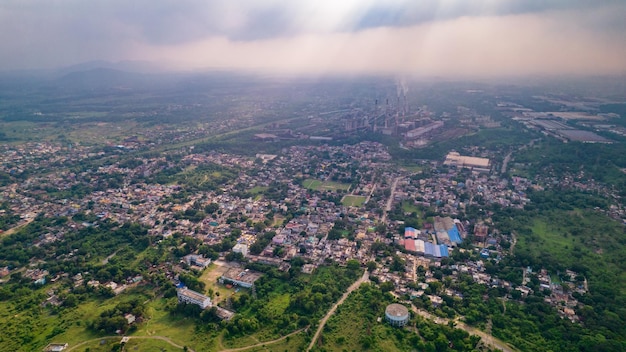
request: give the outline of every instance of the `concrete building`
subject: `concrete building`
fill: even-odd
[[[443,121],[436,121],[427,125],[411,130],[406,133],[406,137],[409,138],[416,138],[436,129],[443,127],[444,124]]]
[[[49,352],[59,352],[64,350],[68,347],[68,343],[51,343],[44,348],[44,351]]]
[[[237,243],[232,249],[233,252],[236,253],[240,253],[244,256],[242,257],[246,257],[248,253],[248,248],[247,244],[241,243]]]
[[[387,306],[385,312],[385,318],[392,326],[396,326],[400,327],[404,326],[408,323],[409,319],[409,313],[407,308],[400,304],[394,303]]]
[[[491,164],[489,158],[484,158],[465,156],[460,155],[458,152],[449,152],[446,158],[443,165],[457,166],[455,167],[466,168],[484,170],[489,171]]]
[[[201,255],[189,254],[191,255],[184,256],[183,259],[188,265],[194,265],[198,266],[202,268],[206,268],[211,263],[211,259],[209,258],[205,258]]]
[[[259,279],[263,275],[260,273],[251,271],[248,269],[243,270],[238,268],[232,268],[220,277],[220,283],[225,283],[229,282],[235,285],[246,288],[250,288],[254,286],[254,282]]]
[[[191,290],[186,287],[184,287],[177,290],[178,301],[181,303],[191,304],[195,304],[199,306],[203,309],[205,309],[212,306],[212,302],[211,302],[210,298],[195,291]]]

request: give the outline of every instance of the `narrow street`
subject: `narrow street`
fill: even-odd
[[[396,177],[393,182],[391,188],[391,190],[389,198],[387,201],[382,218],[381,217],[381,222],[384,223],[386,222],[387,214],[391,209],[397,185],[399,181],[402,177]]]

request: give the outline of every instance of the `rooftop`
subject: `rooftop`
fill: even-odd
[[[446,156],[446,160],[444,162],[445,165],[455,165],[463,167],[469,166],[470,167],[474,167],[489,168],[490,164],[490,160],[487,158],[483,158],[467,156],[463,156],[456,152],[451,152]]]
[[[203,301],[208,298],[208,297],[197,292],[189,289],[185,287],[185,288],[178,289],[178,293],[191,299],[199,301]]]
[[[401,317],[408,315],[408,309],[404,306],[400,304],[395,303],[391,303],[393,304],[388,305],[385,311],[385,312],[388,316]]]
[[[262,273],[254,272],[255,271],[244,270],[240,268],[232,268],[222,275],[224,279],[234,280],[250,284],[252,284],[262,276]]]

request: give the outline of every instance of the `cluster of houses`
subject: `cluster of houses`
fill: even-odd
[[[399,244],[404,250],[397,253],[407,264],[406,273],[401,274],[378,268],[381,280],[393,282],[398,293],[420,294],[420,290],[410,289],[409,283],[415,280],[417,267],[438,266],[467,235],[472,226],[480,259],[448,268],[453,273],[467,273],[477,282],[505,287],[507,283],[486,273],[482,260],[498,259],[507,252],[499,246],[498,234],[490,233],[487,225],[480,219],[474,224],[453,219],[469,205],[494,204],[520,208],[529,202],[525,192],[528,187],[539,187],[527,179],[516,177],[509,181],[480,169],[466,170],[457,162],[443,169],[436,165],[423,164],[429,172],[422,174],[393,166],[388,161],[392,158],[381,143],[364,142],[347,146],[292,146],[275,155],[259,155],[256,159],[216,152],[194,153],[191,147],[178,162],[159,157],[141,157],[140,162],[130,166],[117,163],[75,173],[62,168],[4,187],[1,194],[25,219],[39,213],[49,216],[69,216],[82,213],[97,219],[109,219],[119,222],[138,222],[150,227],[150,234],[165,237],[177,232],[194,237],[206,244],[218,244],[236,228],[242,232],[232,250],[251,261],[266,263],[287,271],[291,258],[301,257],[306,261],[303,272],[312,272],[315,267],[330,260],[342,264],[354,258],[363,264],[380,259],[370,248],[374,243]],[[178,202],[174,196],[184,188],[175,184],[146,183],[145,179],[167,169],[181,167],[193,168],[208,163],[238,171],[236,177],[216,190],[193,192]],[[403,236],[392,234],[405,227],[402,221],[386,221],[388,210],[404,205],[427,206],[442,215],[419,229],[407,227]],[[63,191],[81,183],[95,187],[108,178],[119,179],[115,187],[95,190],[79,198],[56,199],[42,188],[43,183]],[[68,229],[58,227],[37,239],[34,246],[59,240]],[[259,236],[268,231],[277,233],[259,254],[249,251]],[[211,261],[195,253],[181,259],[187,265],[205,268]],[[214,211],[197,220],[180,216],[189,210],[201,209],[214,204]],[[201,306],[209,307],[211,303],[189,291],[179,290],[179,299],[200,302]],[[83,155],[77,147],[72,154],[61,148],[44,150],[34,160],[44,159],[50,154]],[[243,287],[252,274],[241,272],[223,279]],[[345,194],[364,198],[363,205],[344,204],[340,201]],[[339,229],[340,238],[328,238],[337,222],[349,223],[349,230]],[[28,157],[28,151],[2,156],[14,163]],[[117,294],[134,281],[124,283],[105,283]],[[67,227],[74,228],[93,225],[88,222],[69,221]],[[172,267],[158,265],[149,270],[166,271],[175,277]],[[29,274],[33,281],[44,280],[47,274]],[[317,180],[320,186],[306,186],[302,180]],[[426,270],[427,283],[440,280]],[[434,294],[430,302],[440,301]]]

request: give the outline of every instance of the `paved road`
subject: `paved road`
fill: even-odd
[[[335,304],[321,320],[318,328],[307,349],[307,352],[311,350],[319,337],[323,328],[325,324],[332,314],[336,311],[337,307],[343,303],[350,293],[357,289],[362,283],[368,281],[369,277],[369,273],[366,269],[361,278],[359,279],[351,285],[340,299]]]
[[[371,191],[367,197],[364,203],[365,204],[367,204],[370,200],[375,190],[376,190],[377,184],[374,184],[372,187]]]
[[[506,172],[507,168],[512,156],[513,152],[514,151],[512,151],[508,153],[504,159],[501,170],[501,174],[507,173]],[[518,147],[517,151],[521,151],[529,147],[533,146],[535,142],[542,140],[540,139],[533,139],[535,140],[531,140],[528,144],[522,145],[519,149]]]
[[[511,157],[513,152],[512,151],[508,153],[504,159],[501,170],[501,174],[507,173],[506,172],[507,168],[509,161],[510,163]]]
[[[391,188],[390,196],[387,202],[381,221],[383,224],[386,220],[387,214],[391,209],[395,191],[398,183],[399,181],[402,177],[396,177],[393,182]]]

